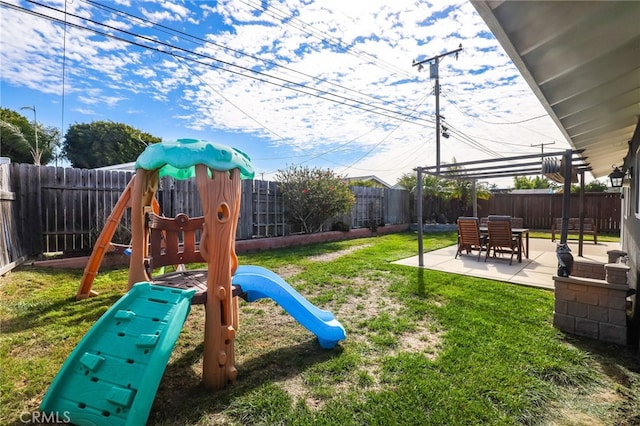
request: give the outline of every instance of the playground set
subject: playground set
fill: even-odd
[[[127,208],[131,208],[131,232],[130,263],[127,292],[97,321],[72,352],[54,379],[39,407],[44,413],[65,413],[72,423],[80,425],[140,425],[146,422],[164,371],[192,304],[205,304],[205,321],[202,380],[206,387],[217,391],[236,380],[234,342],[239,323],[239,297],[249,302],[270,297],[318,338],[321,348],[330,349],[346,337],[344,328],[332,313],[314,306],[274,272],[258,266],[239,265],[235,250],[235,238],[241,199],[241,179],[253,179],[254,173],[249,157],[238,149],[192,138],[149,145],[137,159],[136,172],[113,209],[89,259],[76,295],[78,300],[97,295],[91,287],[105,254],[109,249],[114,232]],[[190,218],[182,213],[173,218],[162,217],[155,197],[160,179],[163,175],[185,180],[195,176],[203,212],[203,217]],[[153,272],[169,265],[178,265],[174,272],[153,276]],[[189,263],[207,263],[207,269],[187,270],[183,266]]]

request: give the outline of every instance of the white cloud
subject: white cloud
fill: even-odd
[[[531,150],[534,143],[564,140],[548,117],[519,124],[507,124],[546,114],[541,106],[468,1],[460,4],[409,0],[352,2],[341,0],[267,2],[267,10],[255,9],[245,2],[232,1],[176,3],[162,0],[153,2],[121,0],[111,5],[151,21],[144,24],[81,2],[67,3],[67,11],[177,47],[155,45],[163,54],[113,38],[96,34],[93,29],[148,46],[153,42],[59,13],[46,13],[89,29],[76,28],[8,8],[1,8],[2,18],[0,54],[3,84],[59,96],[63,92],[83,106],[72,107],[82,116],[114,117],[122,110],[122,120],[137,120],[146,114],[155,116],[144,130],[161,137],[178,127],[203,133],[210,129],[255,137],[246,151],[256,150],[258,157],[268,159],[270,150],[289,151],[291,161],[317,161],[351,175],[377,175],[390,182],[417,166],[435,163],[435,97],[427,66],[421,74],[410,62],[456,49],[461,42],[463,49],[457,60],[452,56],[443,57],[440,65],[441,111],[452,129],[452,138],[441,140],[441,161],[478,159],[489,155],[483,149],[506,155]],[[63,10],[63,0],[48,3]],[[173,26],[180,34],[153,24]],[[481,147],[466,139],[472,136]]]

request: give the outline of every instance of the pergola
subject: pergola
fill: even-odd
[[[445,179],[471,181],[473,193],[473,214],[477,217],[477,203],[476,184],[478,180],[541,174],[559,183],[563,183],[564,187],[562,217],[561,243],[566,243],[568,231],[571,183],[577,181],[577,175],[580,174],[580,215],[582,219],[584,208],[584,172],[592,170],[586,158],[582,155],[584,150],[566,150],[563,151],[479,160],[441,165],[422,167],[417,167],[417,182],[422,182],[422,174],[427,174]],[[417,206],[418,236],[419,266],[424,266],[423,255],[422,196],[422,185],[418,183],[416,192]],[[578,256],[582,256],[583,246],[583,231],[581,222]]]

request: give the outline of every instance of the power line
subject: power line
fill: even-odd
[[[417,121],[429,122],[429,120],[398,111],[375,105],[334,93],[322,92],[325,94],[309,92],[310,90],[319,91],[303,84],[272,75],[215,58],[208,55],[190,50],[112,26],[78,15],[68,13],[68,15],[106,28],[110,30],[126,34],[148,42],[157,44],[159,47],[145,44],[74,23],[66,22],[70,26],[87,31],[159,53],[179,58],[255,80],[310,96],[358,109],[362,111],[376,114],[397,120],[418,124]],[[61,19],[1,1],[0,4],[46,19],[63,24]],[[171,51],[163,50],[164,47],[222,64],[209,63]],[[29,2],[57,12],[63,12],[50,6],[29,0]],[[259,77],[249,74],[257,74]],[[267,80],[272,79],[279,82]],[[235,70],[226,67],[239,69]]]
[[[241,2],[257,10],[263,11],[267,14],[281,21],[281,23],[292,27],[304,33],[336,47],[347,53],[364,60],[371,61],[382,69],[409,78],[413,78],[414,76],[395,65],[379,59],[367,52],[344,46],[344,42],[340,39],[317,29],[313,26],[286,12],[279,9],[271,4],[268,8],[263,6],[263,3],[258,4],[249,0],[241,0]]]
[[[157,27],[163,32],[170,34],[176,34],[180,37],[189,39],[200,42],[206,45],[211,45],[236,54],[245,57],[264,63],[273,67],[279,68],[313,80],[320,84],[326,84],[350,92],[379,101],[385,104],[395,105],[393,102],[385,101],[381,97],[364,93],[360,91],[326,80],[321,80],[314,76],[277,63],[276,62],[248,54],[242,51],[225,46],[187,33],[164,25],[139,16],[134,15],[122,10],[98,3],[92,0],[81,0],[96,7],[104,9],[135,20],[148,25],[152,25],[154,29]],[[344,49],[349,53],[351,51]]]
[[[455,98],[454,92],[445,89],[445,96],[450,97],[453,95],[452,103],[456,109],[457,109],[463,114],[488,124],[493,124],[491,123],[478,118],[478,116],[467,113],[465,110],[462,109],[457,105],[461,102]],[[513,124],[518,125],[523,128],[529,131],[545,137],[550,138],[549,136],[542,133],[538,131],[522,125],[525,122],[531,121],[548,116],[543,114],[543,115],[538,116],[525,119],[520,122],[506,122],[503,124]],[[485,113],[493,116],[497,118],[501,118],[492,112],[474,105],[474,108],[480,109]],[[500,124],[499,122],[494,124]]]
[[[538,116],[532,117],[517,121],[493,122],[483,119],[478,115],[471,114],[460,108],[457,104],[456,100],[452,98],[452,103],[461,113],[484,123],[494,125],[516,125],[546,117],[549,115],[545,114],[539,115]],[[445,97],[451,96],[447,90],[443,90],[442,93]]]

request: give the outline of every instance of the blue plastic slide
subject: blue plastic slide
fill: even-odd
[[[238,267],[231,281],[235,286],[239,286],[249,302],[264,298],[271,298],[302,325],[317,336],[321,347],[327,349],[333,349],[338,342],[346,338],[345,330],[338,320],[336,320],[331,312],[319,309],[302,296],[278,275],[267,269],[258,266],[248,265],[243,265]]]
[[[146,282],[137,284],[111,307],[94,325],[75,348],[65,362],[49,388],[40,406],[41,410],[80,426],[91,425],[145,425],[157,390],[173,348],[189,312],[194,290],[182,290],[152,285]]]

